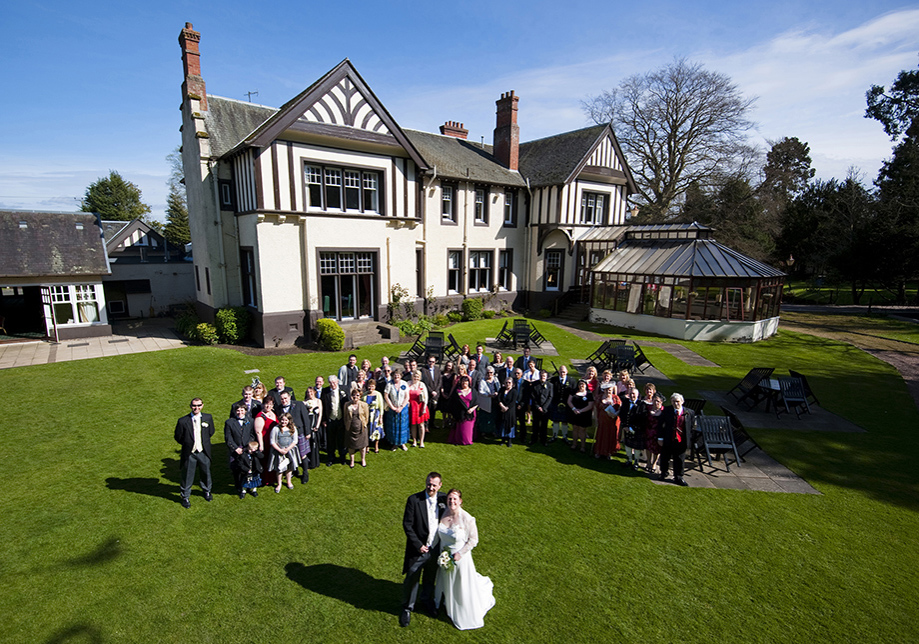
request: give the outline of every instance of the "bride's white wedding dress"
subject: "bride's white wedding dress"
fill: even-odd
[[[493,581],[477,572],[470,552],[478,542],[478,536],[475,519],[464,510],[460,510],[453,524],[449,526],[439,523],[438,530],[442,551],[461,554],[460,559],[450,572],[441,567],[438,568],[435,591],[435,602],[439,605],[442,599],[448,615],[457,629],[464,630],[479,628],[484,626],[484,616],[495,604],[493,593]]]

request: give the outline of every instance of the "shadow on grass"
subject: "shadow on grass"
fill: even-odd
[[[69,560],[68,564],[71,566],[94,566],[108,563],[119,557],[122,553],[120,541],[117,537],[112,536],[92,551],[84,555]]]
[[[298,562],[290,562],[285,567],[287,577],[307,590],[343,601],[359,609],[399,615],[401,606],[402,584],[393,581],[375,578],[359,570],[331,564],[319,564],[308,566]]]
[[[46,644],[65,644],[70,643],[93,644],[101,644],[104,640],[100,631],[97,627],[89,624],[75,624],[75,625],[65,628],[53,634],[46,642]]]

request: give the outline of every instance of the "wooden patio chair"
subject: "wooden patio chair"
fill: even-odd
[[[546,341],[546,339],[536,328],[533,324],[528,338],[529,341],[534,343],[538,348],[542,343]]]
[[[628,370],[631,374],[635,367],[635,357],[636,353],[635,346],[623,344],[614,347],[614,362],[613,366],[615,371]]]
[[[456,341],[452,333],[447,335],[447,343],[445,343],[444,352],[444,356],[449,360],[455,360],[462,352],[462,348]]]
[[[411,348],[407,351],[406,356],[417,359],[423,357],[425,354],[425,344],[421,339],[421,335],[419,335],[414,342]]]
[[[734,395],[738,403],[742,402],[749,398],[753,399],[754,403],[751,408],[756,406],[763,398],[763,394],[760,388],[760,383],[772,375],[774,368],[755,368],[750,370],[744,378],[728,392],[728,395]]]
[[[733,436],[731,422],[728,417],[712,416],[706,416],[698,418],[698,425],[701,435],[702,445],[707,457],[709,466],[713,468],[711,454],[725,454],[724,460],[727,471],[730,472],[730,467],[728,459],[728,454],[733,451],[735,458],[735,464],[740,467],[740,457]],[[701,452],[697,451],[696,455],[701,463]]]
[[[634,368],[637,369],[643,373],[648,366],[653,367],[653,364],[648,359],[641,348],[638,344],[634,344],[635,350],[635,355]]]
[[[799,410],[803,407],[805,411],[809,414],[811,413],[809,407],[802,380],[796,377],[788,377],[786,378],[779,378],[780,394],[784,407],[786,413],[790,413],[791,408],[795,410],[796,416],[799,420],[801,415]],[[780,412],[778,404],[774,406],[777,418]]]
[[[802,382],[806,398],[814,404],[819,405],[819,401],[809,385],[807,378],[802,374],[793,370],[789,370],[790,377],[799,378]]]
[[[501,330],[495,337],[495,341],[498,346],[505,347],[510,347],[513,342],[513,335],[512,331],[508,329],[507,321],[505,321]]]
[[[757,442],[748,434],[739,418],[731,411],[722,405],[721,409],[730,422],[732,430],[735,446],[740,447],[746,445],[746,451],[740,451],[740,459],[744,461],[743,457],[752,450],[760,447]]]

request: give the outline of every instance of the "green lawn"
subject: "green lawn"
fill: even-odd
[[[34,414],[7,417],[23,440],[0,457],[6,480],[0,541],[2,641],[15,642],[521,642],[907,642],[919,639],[919,485],[916,431],[919,414],[894,369],[849,345],[785,331],[771,340],[753,345],[686,343],[720,368],[689,367],[658,348],[645,349],[651,360],[686,392],[730,388],[752,365],[807,372],[823,405],[868,429],[864,435],[756,430],[755,437],[772,455],[808,480],[821,496],[661,487],[612,463],[576,457],[560,444],[541,451],[482,444],[461,448],[446,445],[437,431],[425,450],[372,455],[367,469],[338,466],[316,470],[309,485],[240,501],[232,492],[221,437],[215,450],[215,500],[208,505],[195,490],[190,511],[178,505],[178,456],[171,429],[194,395],[222,422],[254,367],[266,381],[283,373],[299,395],[318,373],[330,374],[347,353],[254,358],[230,350],[202,347],[0,371],[4,390],[27,392]],[[409,629],[398,628],[403,540],[400,518],[406,495],[421,489],[424,475],[433,468],[445,474],[445,487],[462,487],[468,510],[477,517],[482,540],[474,554],[478,570],[494,579],[497,602],[480,631],[463,632],[419,614]],[[536,323],[564,355],[556,364],[585,355],[596,346],[554,326]],[[493,336],[501,322],[493,319],[450,328],[461,344]],[[373,360],[407,345],[381,345],[358,352]]]
[[[786,283],[784,291],[784,301],[806,304],[852,305],[854,303],[850,284],[832,284],[824,281],[818,284],[815,280],[794,280]],[[875,306],[895,304],[896,293],[880,286],[865,288],[859,302],[860,306],[871,303]],[[919,284],[910,281],[906,287],[907,298],[911,299],[915,297]]]

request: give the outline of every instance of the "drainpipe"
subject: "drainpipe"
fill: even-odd
[[[215,223],[217,227],[219,256],[219,267],[222,268],[221,272],[223,276],[225,304],[229,306],[229,283],[224,244],[222,223],[220,211],[219,184],[217,177],[217,162],[215,158],[210,158],[207,163],[212,187],[213,197],[213,203],[216,210],[215,215],[216,216]]]

